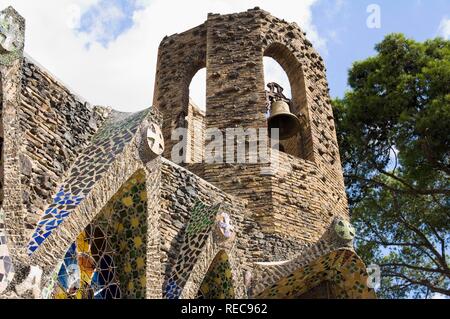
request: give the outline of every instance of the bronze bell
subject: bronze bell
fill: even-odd
[[[269,138],[271,135],[271,128],[279,128],[279,139],[284,140],[292,137],[300,132],[300,122],[297,116],[291,113],[290,110],[289,104],[284,101],[276,101],[271,104],[271,110],[269,120],[268,118]]]

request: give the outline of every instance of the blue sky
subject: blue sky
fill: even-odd
[[[325,60],[328,72],[328,78],[331,90],[331,95],[341,97],[346,90],[348,70],[354,61],[363,59],[375,54],[374,48],[375,44],[380,42],[388,34],[394,32],[400,32],[416,40],[421,41],[437,36],[440,24],[444,17],[450,18],[450,0],[362,0],[343,1],[340,7],[336,9],[336,0],[322,0],[312,6],[312,21],[317,28],[318,32],[327,39],[327,50],[320,50]],[[381,11],[381,29],[369,29],[366,25],[366,21],[369,15],[366,11],[367,6],[374,3],[379,4]]]
[[[93,104],[107,105],[123,111],[135,111],[150,107],[152,101],[158,46],[164,36],[186,30],[204,22],[209,12],[220,13],[240,12],[258,6],[278,17],[293,22],[297,22],[325,59],[332,97],[342,97],[346,88],[348,70],[354,61],[364,59],[374,54],[374,45],[382,40],[385,35],[394,32],[403,32],[408,36],[420,41],[442,34],[448,38],[450,34],[450,0],[189,0],[41,0],[37,1],[23,0],[2,0],[0,7],[13,6],[25,17],[27,25],[25,51],[73,90]],[[374,3],[381,8],[381,29],[371,29],[367,27],[367,7]],[[200,102],[205,96],[205,74],[201,72],[191,84],[193,101]],[[289,92],[288,82],[276,64],[266,63],[266,80],[281,82]]]
[[[145,7],[138,0],[101,0],[90,7],[80,15],[77,28],[74,28],[76,32],[84,33],[93,35],[91,38],[105,47],[107,47],[109,43],[116,40],[118,36],[129,30],[133,25],[133,16],[136,11],[143,10]]]
[[[312,22],[317,29],[319,35],[326,40],[326,46],[318,47],[326,62],[332,97],[342,97],[347,87],[347,78],[348,70],[354,61],[364,59],[371,55],[375,54],[374,46],[383,39],[385,35],[394,32],[401,32],[414,39],[420,41],[437,36],[441,20],[446,17],[450,19],[450,3],[446,0],[377,0],[320,0],[311,7],[312,13]],[[80,24],[76,31],[82,33],[93,34],[92,41],[96,41],[105,47],[123,33],[128,31],[133,25],[133,12],[145,9],[145,3],[135,0],[101,0],[86,11],[81,15]],[[380,9],[380,28],[369,28],[366,22],[371,12],[366,11],[370,4],[377,4]],[[280,82],[286,82],[283,74],[278,76],[283,77]],[[204,80],[201,75],[199,81]],[[443,13],[449,13],[448,17]],[[97,21],[107,21],[102,23]],[[278,66],[274,66],[275,71]]]

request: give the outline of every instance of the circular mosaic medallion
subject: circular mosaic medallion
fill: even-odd
[[[146,139],[147,143],[146,144],[151,152],[155,155],[157,156],[161,156],[163,154],[164,150],[164,140],[161,129],[160,128],[157,124],[153,123],[151,123],[149,128],[147,130],[146,135]]]

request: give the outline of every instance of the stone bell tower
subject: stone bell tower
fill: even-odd
[[[209,14],[206,23],[187,31],[165,38],[160,45],[155,87],[154,104],[164,116],[163,132],[167,146],[164,156],[170,159],[172,147],[179,141],[171,141],[172,131],[180,126],[188,130],[184,166],[224,191],[248,201],[249,211],[265,232],[301,244],[313,243],[322,238],[336,216],[348,220],[348,211],[333,115],[323,61],[296,23],[290,23],[272,16],[258,7],[242,13],[225,15]],[[192,156],[193,146],[199,138],[205,139],[205,130],[216,128],[225,133],[229,128],[268,129],[267,106],[267,96],[262,62],[265,56],[273,58],[282,66],[290,81],[292,96],[289,112],[299,119],[299,127],[294,136],[280,142],[282,151],[273,150],[271,160],[277,159],[279,166],[272,174],[261,174],[261,170],[268,163],[206,163]],[[206,113],[199,116],[189,101],[189,85],[196,72],[205,66],[207,70],[206,89]],[[194,129],[194,123],[200,123],[201,131]],[[282,121],[277,125],[284,126]]]

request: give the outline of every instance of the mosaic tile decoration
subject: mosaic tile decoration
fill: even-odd
[[[166,284],[164,291],[164,296],[168,299],[178,299],[190,273],[196,264],[198,257],[201,253],[204,246],[215,222],[215,218],[220,208],[220,204],[217,204],[209,206],[198,200],[193,206],[190,220],[187,226],[180,252],[169,279]]]
[[[200,287],[197,298],[200,299],[234,299],[235,296],[232,277],[232,273],[227,254],[223,251],[216,256],[209,269]]]
[[[349,250],[336,250],[318,259],[309,265],[280,280],[269,288],[256,295],[257,299],[295,299],[306,293],[320,284],[325,281],[331,281],[335,286],[335,290],[336,298],[341,299],[376,299],[375,292],[366,285],[368,278],[364,263],[361,260],[355,253]]]
[[[0,209],[0,293],[4,291],[12,280],[14,276],[14,269],[7,245],[6,239],[6,235],[4,221],[4,214],[2,209]]]
[[[109,299],[128,298],[132,299],[145,298],[146,282],[146,267],[147,203],[147,197],[144,172],[140,171],[131,177],[101,212],[98,218],[82,232],[69,249],[61,265],[54,276],[54,288],[48,286],[48,298],[63,299]]]
[[[42,243],[70,214],[77,207],[93,188],[96,182],[100,180],[119,154],[123,151],[125,147],[132,139],[136,133],[139,126],[149,112],[149,109],[135,114],[114,112],[106,123],[93,138],[91,145],[87,147],[71,168],[68,179],[60,188],[58,192],[55,196],[51,205],[47,208],[37,226],[28,245],[28,252],[30,256]]]
[[[110,218],[113,228],[110,228],[112,237],[112,241],[117,249],[116,261],[123,271],[119,273],[119,279],[121,284],[124,298],[138,299],[145,298],[146,284],[146,265],[147,231],[148,227],[147,220],[147,193],[144,172],[140,171],[131,178],[120,192],[112,199],[111,204],[107,206],[104,212],[105,216],[111,216]]]
[[[53,298],[58,299],[117,299],[121,297],[121,292],[118,284],[117,275],[117,271],[112,254],[109,254],[111,245],[107,242],[107,238],[99,227],[88,227],[90,228],[81,233],[76,242],[72,244],[65,256],[57,275],[57,282],[53,294]]]
[[[226,213],[225,212],[217,216],[217,220],[216,220],[218,228],[220,232],[225,239],[229,239],[233,238],[235,234],[234,231],[234,227],[231,220],[230,216]]]
[[[58,263],[56,267],[55,266],[56,271],[53,272],[48,281],[46,285],[42,289],[41,293],[42,299],[52,299],[53,297],[53,291],[55,288],[57,284],[59,271],[62,266],[62,261]]]

